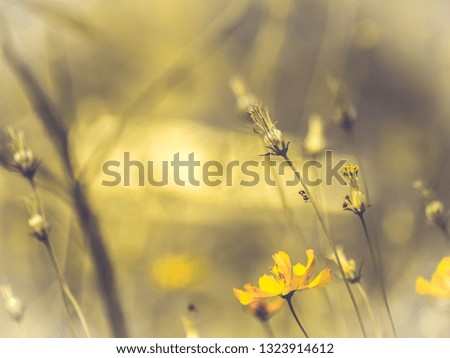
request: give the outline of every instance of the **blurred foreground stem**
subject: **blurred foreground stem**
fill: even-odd
[[[4,57],[7,63],[20,82],[32,106],[58,151],[59,156],[65,168],[71,198],[74,204],[74,209],[77,215],[79,224],[90,248],[100,293],[102,297],[110,324],[113,336],[124,338],[128,335],[124,316],[117,289],[113,265],[107,251],[101,232],[99,223],[96,215],[92,209],[87,196],[86,189],[77,179],[71,158],[68,137],[69,126],[64,121],[59,110],[45,91],[29,66],[15,52],[7,32],[5,31],[5,40],[3,44]]]

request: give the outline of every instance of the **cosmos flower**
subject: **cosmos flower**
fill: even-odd
[[[275,297],[279,296],[283,298],[290,298],[296,291],[300,291],[312,288],[316,288],[325,286],[332,282],[332,274],[330,269],[326,268],[321,271],[313,281],[309,282],[312,275],[316,260],[313,250],[306,250],[308,261],[306,266],[299,263],[293,266],[288,255],[284,251],[279,251],[272,256],[275,263],[271,270],[272,275],[264,275],[259,278],[259,287],[249,284],[244,285],[244,291],[234,288],[233,291],[236,297],[242,305],[247,305],[254,304],[263,298]]]

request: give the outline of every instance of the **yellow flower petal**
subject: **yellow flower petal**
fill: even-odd
[[[272,276],[266,275],[264,275],[260,277],[259,282],[258,281],[260,290],[267,293],[271,296],[276,296],[282,293],[283,291],[283,285],[279,282]]]
[[[275,263],[275,265],[272,270],[273,273],[279,278],[285,281],[285,282],[288,286],[291,279],[292,274],[291,273],[292,268],[291,263],[289,256],[285,252],[281,251],[276,252],[272,257]]]
[[[446,290],[443,289],[426,280],[422,277],[419,277],[416,281],[416,291],[418,294],[425,295],[429,295],[439,297],[446,299],[450,299],[450,291]]]
[[[308,288],[318,288],[323,287],[331,283],[332,279],[332,273],[330,269],[328,268],[324,268],[319,274],[310,284],[309,282]]]
[[[444,257],[439,264],[436,271],[444,274],[449,277],[450,277],[450,257]]]
[[[314,267],[316,260],[316,258],[312,249],[310,249],[306,251],[308,259],[308,261],[306,267],[303,265],[299,263],[295,265],[293,269],[294,275],[299,276],[306,276],[306,280],[307,280],[311,277]]]
[[[242,305],[247,305],[253,302],[254,301],[254,297],[247,292],[234,288],[233,287],[233,292],[235,296],[239,301]]]

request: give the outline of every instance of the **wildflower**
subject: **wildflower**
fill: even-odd
[[[234,288],[233,292],[242,305],[247,305],[254,304],[264,298],[281,296],[283,298],[289,298],[297,291],[301,291],[306,289],[322,287],[331,283],[332,277],[331,269],[327,268],[323,269],[313,281],[309,283],[315,264],[316,258],[312,249],[306,251],[308,259],[307,266],[298,263],[292,267],[289,256],[284,251],[279,251],[272,256],[275,263],[271,270],[272,275],[264,275],[259,278],[259,287],[249,284],[244,285],[244,291]]]
[[[433,274],[430,281],[425,280],[423,277],[419,277],[416,281],[416,293],[423,295],[427,295],[439,297],[450,301],[450,256],[446,256],[448,257],[444,257],[438,265],[436,270]]]
[[[304,146],[305,152],[311,156],[315,156],[323,151],[326,145],[326,140],[324,134],[324,125],[322,119],[319,115],[315,114],[309,117],[309,123],[308,132],[304,141]]]
[[[428,220],[433,223],[446,233],[447,231],[447,227],[448,215],[442,202],[436,198],[435,193],[431,189],[424,185],[423,181],[416,181],[413,187],[419,191],[425,203],[425,213]]]
[[[7,145],[3,145],[1,159],[2,164],[7,168],[20,172],[22,175],[30,180],[33,179],[39,165],[39,163],[30,149],[26,147],[24,137],[23,131],[16,131],[10,127],[5,130],[8,137]]]
[[[345,100],[341,87],[338,81],[334,77],[329,77],[327,80],[328,85],[331,92],[334,97],[334,113],[333,117],[334,121],[346,131],[351,131],[356,120],[357,113],[355,107],[349,102]]]
[[[0,284],[0,290],[1,294],[4,300],[4,305],[8,313],[10,314],[11,318],[17,321],[21,321],[23,317],[24,313],[24,308],[19,298],[13,294],[11,287],[7,284]]]
[[[266,154],[278,155],[282,156],[286,154],[289,146],[289,142],[287,143],[283,140],[281,131],[276,128],[269,115],[268,108],[266,107],[263,108],[260,104],[254,104],[249,106],[247,110],[255,124],[256,125],[255,132],[263,135],[264,142],[266,147],[272,151]]]
[[[356,283],[360,281],[361,275],[361,267],[358,272],[356,263],[354,259],[347,259],[342,246],[338,246],[336,249],[338,255],[346,278],[350,283]],[[331,261],[338,265],[335,255],[332,253],[328,255],[327,254],[326,258]]]
[[[358,180],[358,166],[349,164],[344,167],[342,173],[350,187],[350,194],[345,196],[343,205],[343,209],[351,211],[358,215],[362,215],[365,211],[367,207],[366,202],[366,197],[364,192],[360,188]]]
[[[259,102],[256,96],[255,96],[248,91],[244,82],[240,77],[235,77],[230,81],[230,85],[235,95],[237,101],[237,105],[238,109],[242,112],[247,112],[249,108],[253,105],[257,105]]]

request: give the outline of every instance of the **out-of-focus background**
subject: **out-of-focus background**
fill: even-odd
[[[336,156],[360,164],[372,205],[366,216],[371,234],[376,237],[382,253],[386,290],[400,337],[448,337],[450,332],[449,305],[437,298],[417,295],[414,288],[418,275],[429,279],[441,258],[450,254],[440,231],[425,219],[423,202],[412,184],[419,178],[427,182],[445,205],[450,203],[448,158],[450,122],[450,3],[446,1],[368,0],[190,1],[180,0],[128,1],[0,0],[0,38],[5,49],[14,51],[15,58],[0,57],[0,125],[23,130],[28,146],[42,163],[37,178],[55,249],[70,287],[79,301],[94,336],[108,337],[111,333],[89,249],[64,186],[66,170],[43,121],[30,104],[29,90],[13,68],[19,61],[30,71],[59,111],[68,134],[68,146],[76,177],[84,184],[89,203],[100,224],[103,239],[111,259],[128,333],[131,337],[185,337],[182,316],[193,321],[200,337],[260,337],[266,334],[259,321],[246,312],[233,295],[232,289],[256,280],[272,266],[271,254],[279,250],[287,251],[294,263],[306,261],[305,248],[313,248],[318,256],[316,273],[328,264],[335,272],[333,284],[326,288],[297,293],[292,300],[311,337],[360,337],[360,330],[344,286],[335,266],[323,258],[330,251],[313,211],[297,193],[300,188],[277,188],[261,184],[251,187],[240,186],[237,172],[232,186],[138,186],[135,172],[130,186],[103,187],[102,163],[109,160],[123,161],[124,152],[129,152],[132,159],[160,163],[178,153],[183,160],[192,152],[199,161],[260,160],[265,151],[247,116],[238,111],[230,82],[238,74],[270,110],[272,118],[291,144],[289,152],[299,167],[307,157],[302,150],[310,116],[316,112],[324,121],[327,146]],[[16,173],[0,171],[0,284],[9,286],[24,305],[23,319],[14,321],[0,305],[0,337],[70,337],[56,276],[43,246],[29,236],[28,214],[20,199],[31,192],[25,180]],[[343,245],[348,255],[364,266],[362,283],[371,299],[376,318],[389,334],[389,326],[362,229],[355,215],[342,211],[342,199],[349,189],[338,184],[314,188],[334,240]],[[353,145],[332,118],[334,98],[326,82],[331,75],[340,81],[346,99],[357,108]],[[297,337],[299,330],[286,307],[269,321],[277,337]],[[187,313],[190,303],[196,306],[196,312]],[[371,318],[362,310],[369,327]]]

